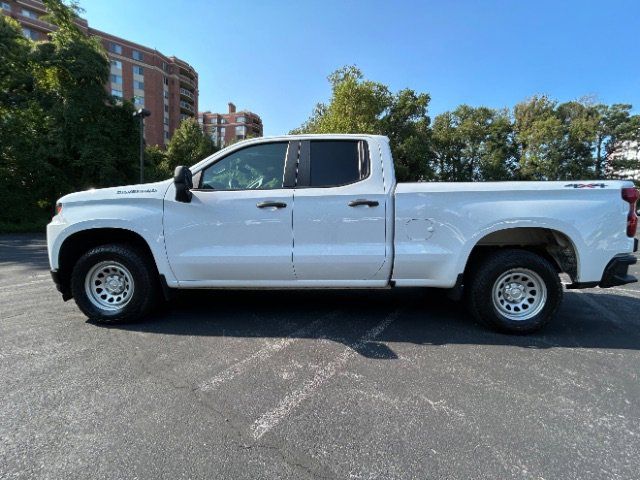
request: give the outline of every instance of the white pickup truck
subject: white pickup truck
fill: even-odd
[[[53,278],[65,300],[74,297],[79,308],[91,319],[102,322],[120,322],[141,319],[175,289],[210,288],[355,288],[434,287],[446,289],[456,297],[466,296],[472,314],[489,326],[507,332],[531,332],[543,326],[558,308],[563,291],[559,276],[562,271],[573,281],[566,288],[607,287],[638,281],[627,273],[629,265],[635,263],[638,192],[629,181],[509,182],[489,183],[396,183],[388,138],[370,135],[307,135],[254,139],[235,144],[190,167],[177,167],[174,179],[150,184],[100,189],[69,194],[57,201],[56,214],[47,229],[49,259]]]

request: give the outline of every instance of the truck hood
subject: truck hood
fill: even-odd
[[[91,203],[103,201],[111,201],[121,199],[131,200],[134,199],[162,199],[173,180],[169,179],[164,181],[151,183],[114,187],[87,190],[68,194],[60,198],[58,202],[63,204],[76,203]]]

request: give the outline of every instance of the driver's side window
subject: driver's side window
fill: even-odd
[[[203,170],[201,185],[201,189],[211,189],[220,191],[237,190],[255,190],[278,189],[283,188],[284,169],[288,143],[283,141],[278,143],[261,144],[248,147],[232,153]]]

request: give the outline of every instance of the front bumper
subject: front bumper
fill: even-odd
[[[56,285],[56,289],[61,293],[64,301],[66,301],[72,298],[71,292],[67,285],[65,285],[62,281],[60,277],[60,273],[55,270],[51,270],[51,274],[53,281]]]

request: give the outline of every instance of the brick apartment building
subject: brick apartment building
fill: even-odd
[[[211,138],[218,147],[223,147],[243,139],[263,136],[263,127],[261,118],[256,114],[252,112],[244,110],[238,112],[235,105],[231,101],[228,105],[228,113],[212,113],[209,111],[198,113],[198,120],[204,132],[211,137]]]
[[[195,118],[198,111],[198,74],[188,63],[173,56],[169,57],[155,50],[89,27],[85,19],[80,18],[77,23],[84,32],[100,38],[109,58],[111,66],[110,80],[106,88],[114,97],[133,101],[136,106],[148,109],[152,114],[145,119],[145,140],[148,145],[166,145],[174,131],[183,119],[189,117]],[[36,41],[48,41],[48,35],[56,27],[39,19],[47,13],[42,1],[32,0],[6,0],[0,2],[1,11],[18,21],[22,26],[24,35]]]

